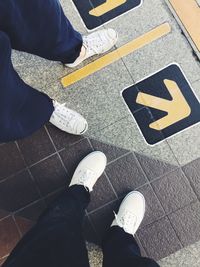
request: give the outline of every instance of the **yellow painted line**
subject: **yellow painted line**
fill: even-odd
[[[170,0],[170,2],[173,8],[177,14],[187,31],[191,37],[193,41],[200,52],[200,7],[197,1],[198,0]]]
[[[160,110],[167,112],[167,115],[160,119],[150,124],[149,127],[156,130],[162,130],[172,125],[177,122],[181,121],[183,119],[187,118],[191,113],[191,109],[180,89],[176,82],[171,80],[166,79],[165,78],[164,83],[168,91],[172,98],[172,100],[168,100],[158,97],[152,96],[152,95],[140,92],[138,94],[136,101],[138,103],[155,109]]]
[[[122,5],[128,1],[126,0],[106,0],[106,2],[93,9],[89,12],[90,15],[97,16],[97,17],[101,16],[114,9]]]
[[[113,51],[105,55],[91,63],[76,71],[62,78],[61,81],[63,87],[66,87],[73,84],[90,75],[115,62],[119,60],[121,58],[128,55],[133,52],[158,39],[167,34],[171,31],[171,27],[169,23],[165,23],[161,25],[152,30],[137,38],[132,41]]]

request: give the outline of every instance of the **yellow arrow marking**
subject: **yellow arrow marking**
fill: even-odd
[[[133,52],[158,39],[169,33],[171,31],[171,27],[168,22],[163,24],[142,35],[128,43],[113,51],[92,62],[80,69],[69,74],[61,79],[61,84],[62,82],[63,87],[66,87],[73,84],[90,75],[115,62],[119,60],[121,58],[128,55]]]
[[[168,114],[164,117],[150,124],[149,127],[156,130],[162,130],[183,119],[187,117],[191,114],[191,109],[183,95],[181,91],[176,82],[169,80],[165,79],[164,82],[172,98],[172,100],[168,100],[150,95],[145,93],[138,93],[138,95],[136,101],[139,105],[140,104],[153,108],[167,112]]]
[[[127,0],[107,0],[106,2],[93,9],[90,11],[89,12],[90,15],[98,17],[103,15],[108,12],[114,9],[127,2]]]

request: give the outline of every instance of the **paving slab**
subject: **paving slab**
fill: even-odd
[[[200,173],[200,159],[197,159],[192,162],[191,162],[183,167],[183,170],[185,174],[189,180],[194,191],[197,195],[200,200],[200,179],[199,181]]]
[[[91,203],[88,207],[84,225],[84,235],[88,241],[100,244],[101,241],[114,217],[113,210],[117,211],[124,195],[132,190],[136,189],[143,193],[147,203],[145,217],[137,236],[140,245],[144,255],[159,259],[173,253],[188,243],[182,238],[183,233],[190,227],[196,227],[198,221],[197,208],[193,208],[194,201],[197,201],[198,190],[198,186],[196,186],[198,173],[198,162],[189,163],[181,169],[180,166],[168,163],[159,159],[152,158],[151,154],[147,155],[141,152],[134,153],[130,150],[125,149],[101,142],[93,138],[81,137],[76,137],[69,135],[64,136],[62,132],[47,124],[44,128],[27,139],[14,144],[14,151],[17,150],[18,156],[14,158],[17,163],[20,155],[25,163],[17,170],[14,163],[13,175],[4,170],[5,176],[0,185],[1,194],[0,195],[0,222],[6,219],[10,215],[14,216],[17,225],[21,236],[33,225],[46,206],[50,203],[64,191],[77,165],[84,156],[97,149],[105,152],[108,156],[108,164],[104,173],[95,186],[94,190],[91,195]],[[180,212],[190,212],[193,217],[192,221],[185,223],[183,228],[178,219],[177,213]],[[5,153],[10,151],[10,145],[4,144],[1,147]],[[10,158],[5,158],[5,166],[9,167]],[[187,241],[193,242],[194,234],[190,237],[188,233]],[[27,147],[35,147],[31,155],[28,151]],[[199,235],[195,235],[195,241],[200,239]],[[40,145],[42,139],[44,142],[44,147]],[[169,233],[166,242],[166,233]],[[7,192],[11,192],[12,198]],[[159,248],[155,247],[160,243]],[[182,239],[182,244],[178,240]]]
[[[152,257],[156,260],[163,258],[168,255],[169,255],[175,251],[180,250],[182,247],[179,241],[173,228],[168,219],[168,218],[164,217],[153,224],[147,226],[143,228],[138,231],[137,235],[141,243],[147,252],[147,256],[148,255]]]
[[[101,130],[101,132],[97,132],[91,135],[90,136],[106,143],[117,144],[117,146],[122,148],[127,149],[144,154],[144,155],[149,156],[155,159],[160,159],[165,162],[176,166],[179,165],[166,140],[158,144],[160,145],[149,146],[145,141],[136,124],[135,124],[131,115],[128,116],[120,120]]]
[[[200,215],[199,213],[200,205],[199,201],[197,201],[188,206],[184,207],[186,208],[181,209],[174,213],[169,215],[169,218],[183,246],[186,246],[194,243],[198,241],[199,241],[200,236],[199,232],[200,222]]]
[[[200,263],[199,258],[199,242],[198,242],[195,244],[190,246],[183,249],[159,261],[160,266],[163,267],[189,267],[193,266],[194,267],[198,267]]]
[[[161,178],[153,182],[152,181],[152,186],[156,194],[161,202],[164,209],[167,214],[173,212],[182,207],[186,206],[190,203],[196,200],[197,200],[197,198],[190,185],[189,182],[180,169],[179,169],[165,175]]]
[[[181,133],[175,135],[168,139],[168,143],[177,159],[179,163],[179,164],[184,165],[200,157],[200,149],[199,151],[200,143],[200,124],[196,124],[190,128],[181,132]]]
[[[94,74],[77,83],[66,88],[62,93],[62,101],[67,103],[69,107],[78,111],[84,115],[87,119],[90,126],[88,131],[88,135],[93,132],[98,132],[112,123],[128,115],[128,111],[125,106],[120,96],[120,91],[125,87],[131,84],[133,81],[126,69],[122,61],[120,60],[114,64],[107,67],[100,72]]]

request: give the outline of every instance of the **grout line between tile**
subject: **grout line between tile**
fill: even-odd
[[[100,210],[105,207],[113,203],[118,201],[120,199],[114,199],[116,200],[112,200],[101,206],[89,212],[88,211],[88,215],[90,215],[98,211],[99,210]]]
[[[193,192],[197,198],[198,201],[200,201],[200,199],[198,195],[195,191],[195,189],[194,185],[193,185],[188,177],[184,171],[182,167],[180,168],[182,173],[183,173],[184,176],[187,180]]]
[[[12,218],[19,233],[20,237],[21,239],[22,237],[23,236],[21,231],[16,221],[14,214],[12,214]]]
[[[126,153],[121,156],[120,156],[117,158],[109,162],[108,162],[107,166],[110,166],[108,165],[112,164],[121,159],[124,157],[125,157],[132,153],[131,151],[130,151]]]
[[[57,150],[52,138],[51,137],[51,136],[46,126],[44,126],[44,127],[51,142],[56,152],[56,154],[58,157],[68,177],[69,176],[70,178],[69,172],[68,172],[66,167],[65,166],[61,157],[58,151]]]
[[[106,171],[105,170],[104,174],[106,178],[114,193],[117,201],[118,197],[118,196],[115,189],[114,188],[107,174],[106,175]]]

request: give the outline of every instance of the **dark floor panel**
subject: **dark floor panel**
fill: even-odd
[[[15,216],[15,221],[21,234],[21,236],[23,236],[33,227],[34,223],[34,222],[25,218],[19,216]]]
[[[25,168],[25,165],[22,157],[15,143],[8,143],[0,146],[0,180],[5,178]]]
[[[97,182],[94,187],[94,189],[91,194],[91,201],[87,209],[89,211],[95,210],[95,209],[100,207],[111,201],[115,200],[117,198],[106,176],[104,175],[102,175],[102,176]]]
[[[158,260],[167,256],[171,254],[180,249],[181,249],[181,245],[177,237],[175,232],[172,227],[168,219],[165,217],[154,223],[150,225],[146,226],[138,231],[137,235],[142,245],[146,251],[148,255],[156,260]]]
[[[45,204],[44,200],[40,200],[36,202],[35,202],[32,204],[17,212],[16,215],[17,216],[19,216],[35,222],[36,222],[38,218],[45,209],[46,208],[46,204]]]
[[[118,148],[114,146],[97,141],[93,139],[90,139],[92,145],[95,151],[96,150],[101,151],[106,154],[108,163],[120,157],[129,152],[129,151],[126,150],[121,148]]]
[[[176,212],[169,215],[169,218],[179,238],[183,245],[184,246],[195,243],[196,242],[200,239],[200,204],[199,202],[195,202],[188,206],[183,209],[181,209]]]
[[[10,213],[7,211],[0,209],[0,219],[1,219],[9,215]]]
[[[54,155],[37,164],[30,168],[30,170],[43,196],[45,196],[49,193],[53,192],[62,187],[69,184],[70,180],[58,156],[59,155]]]
[[[23,171],[15,176],[7,179],[1,183],[0,184],[0,206],[3,210],[10,211],[15,211],[23,207],[36,200],[40,197],[28,171]]]
[[[27,164],[30,165],[31,165],[50,155],[55,152],[55,150],[47,133],[45,129],[43,128],[40,129],[40,130],[35,133],[31,136],[19,141],[18,142],[20,148]]]
[[[152,185],[155,192],[161,202],[163,207],[164,207],[166,213],[170,213],[188,204],[197,199],[197,198],[192,189],[187,179],[184,175],[182,171],[179,169],[165,175],[160,179],[153,182]]]
[[[145,156],[137,153],[135,153],[137,158],[139,161],[147,177],[150,181],[154,179],[164,175],[164,174],[169,172],[178,167],[162,161],[148,157]]]
[[[133,154],[129,154],[129,155],[123,157],[119,159],[107,166],[106,171],[107,174],[112,184],[118,195],[118,196],[122,196],[126,194],[130,191],[133,190],[138,187],[144,185],[147,181],[144,175]]]
[[[165,213],[162,207],[160,202],[150,186],[151,185],[146,185],[137,190],[140,192],[144,195],[146,204],[146,210],[144,219],[142,223],[142,226],[149,224],[154,222],[160,218],[165,215]],[[135,208],[134,206],[133,209]]]
[[[19,240],[20,239],[20,235],[18,231],[14,221],[12,218],[13,217],[9,217],[1,221],[0,222],[0,258],[1,258],[5,256],[10,253],[10,252],[15,246]]]
[[[184,171],[192,186],[195,192],[200,199],[200,159],[198,159],[190,163],[183,167],[183,171]]]
[[[55,145],[58,151],[59,150],[63,148],[66,148],[71,145],[85,138],[83,137],[85,136],[81,136],[71,135],[59,130],[59,129],[54,126],[50,124],[46,125],[46,126],[51,137],[52,138]]]
[[[62,159],[70,175],[72,176],[77,166],[81,160],[91,152],[93,151],[93,150],[87,139],[83,139],[83,140],[74,145],[73,146],[66,149],[60,153]]]

